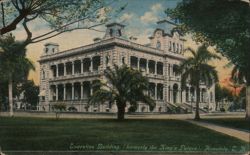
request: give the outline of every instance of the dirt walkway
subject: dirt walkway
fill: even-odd
[[[193,124],[207,128],[218,132],[226,134],[233,137],[237,138],[246,142],[250,142],[250,133],[248,132],[235,129],[230,128],[228,127],[224,127],[210,123],[200,122],[192,120],[185,120]]]

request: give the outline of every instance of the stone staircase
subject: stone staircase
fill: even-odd
[[[191,109],[192,107],[189,103],[184,102],[183,104],[182,102],[183,107],[187,108],[189,113],[190,112],[192,111]],[[202,113],[207,113],[209,112],[201,108],[199,108],[199,112]],[[193,103],[193,108],[193,113],[195,110],[195,103]]]

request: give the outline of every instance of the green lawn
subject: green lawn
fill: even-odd
[[[248,131],[250,131],[250,124],[249,120],[247,120],[244,118],[214,118],[212,119],[203,119],[203,121],[210,123],[212,123],[228,127],[237,128],[235,129],[240,129]]]
[[[53,119],[31,118],[12,118],[0,117],[0,145],[3,150],[66,150],[84,151],[89,150],[114,150],[151,151],[183,151],[183,149],[188,149],[192,151],[204,151],[205,148],[216,149],[226,148],[230,152],[232,148],[238,150],[242,148],[247,149],[247,143],[225,135],[200,127],[188,123],[183,121],[175,120],[127,120],[123,122],[119,122],[115,120],[109,120],[63,119],[57,120]],[[98,147],[98,144],[102,144],[106,147]]]

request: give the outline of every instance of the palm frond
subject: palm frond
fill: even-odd
[[[95,91],[91,97],[89,98],[88,103],[89,104],[104,103],[106,101],[112,101],[110,102],[114,101],[114,97],[111,91],[106,90],[102,89],[98,89],[100,90]]]
[[[187,51],[191,53],[194,58],[196,56],[196,54],[195,50],[190,47],[187,48],[183,51]]]

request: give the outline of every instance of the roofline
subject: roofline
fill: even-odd
[[[125,25],[115,22],[107,24],[106,23],[106,27],[109,27],[114,25],[118,25],[124,27],[125,27]]]
[[[47,42],[49,43],[45,43],[44,46],[52,45],[59,46],[59,44],[51,42]]]
[[[105,40],[101,40],[100,42],[87,45],[71,49],[56,53],[55,53],[51,55],[41,56],[41,59],[37,61],[40,63],[41,62],[59,59],[63,57],[71,56],[76,55],[80,53],[92,51],[101,48],[111,46],[116,46],[125,47],[133,49],[140,51],[143,51],[152,54],[162,56],[172,57],[173,58],[182,60],[185,58],[183,58],[184,56],[170,52],[166,54],[163,50],[161,50],[151,47],[149,47],[139,44],[123,39],[121,38],[113,37]],[[126,45],[124,42],[125,40],[127,43]],[[144,49],[141,48],[143,47]]]

